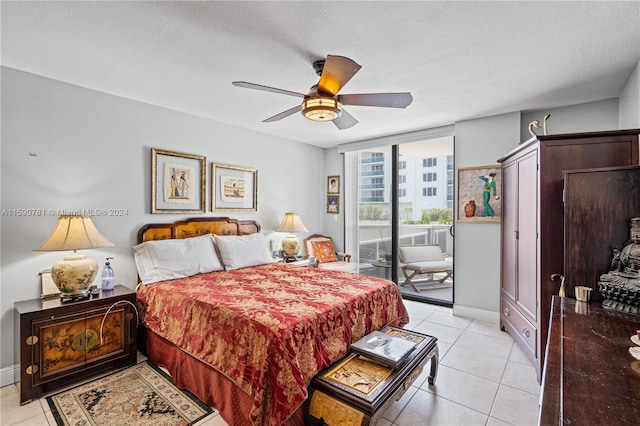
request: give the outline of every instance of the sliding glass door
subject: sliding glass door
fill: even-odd
[[[398,148],[398,220],[399,225],[398,238],[398,246],[435,245],[440,249],[445,260],[453,262],[453,222],[454,184],[453,137],[401,144]],[[410,279],[412,286],[406,282],[409,273],[399,275],[399,287],[404,297],[447,305],[453,304],[453,275],[442,272],[420,274]]]
[[[445,305],[453,304],[453,273],[449,277],[446,273],[420,274],[408,280],[398,255],[398,247],[422,245],[434,245],[440,248],[446,260],[453,261],[453,231],[452,227],[454,192],[453,137],[442,138],[357,151],[358,208],[357,215],[357,242],[360,273],[389,279],[397,283],[404,297]]]
[[[392,189],[392,150],[389,146],[358,152],[358,253],[361,274],[383,277],[392,280],[392,201],[391,197]]]

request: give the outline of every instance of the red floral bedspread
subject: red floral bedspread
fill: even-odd
[[[350,343],[366,334],[387,324],[402,326],[408,322],[408,316],[397,287],[388,281],[351,273],[319,270],[312,268],[273,263],[239,270],[208,273],[187,278],[140,286],[137,295],[144,326],[216,369],[232,380],[254,400],[251,415],[254,425],[279,425],[307,399],[307,388],[313,376],[346,354]]]

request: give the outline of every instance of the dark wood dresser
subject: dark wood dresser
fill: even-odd
[[[552,281],[551,276],[557,273],[566,277],[567,296],[573,297],[575,285],[595,285],[599,269],[581,269],[593,274],[589,281],[582,281],[583,276],[572,270],[565,270],[565,215],[563,197],[563,171],[616,167],[635,166],[639,164],[639,129],[598,132],[539,136],[524,143],[498,161],[502,163],[503,181],[502,199],[503,203],[501,259],[501,324],[509,333],[535,366],[540,379],[544,360],[547,332],[552,296],[559,293],[560,280]],[[607,234],[607,241],[596,241],[586,247],[593,252],[590,258],[604,260],[601,273],[606,272],[611,252],[608,242],[612,234]],[[628,217],[606,216],[600,219],[601,224],[608,220],[624,228],[628,226]],[[574,256],[573,260],[583,267],[582,258]],[[603,192],[603,186],[596,186],[592,192]],[[623,197],[629,192],[625,189],[618,197]],[[601,232],[610,228],[602,227]]]
[[[640,362],[629,353],[629,348],[635,346],[630,339],[640,327],[640,317],[603,309],[598,302],[578,302],[574,299],[554,296],[553,300],[542,388],[542,400],[539,425],[573,424],[578,425],[637,425],[640,421]]]
[[[15,303],[15,313],[20,352],[20,403],[24,405],[39,396],[80,379],[115,368],[135,364],[137,358],[136,347],[136,313],[134,307],[136,300],[136,293],[127,287],[118,285],[112,291],[101,291],[99,295],[81,301],[64,303],[58,298],[46,300],[34,299]]]

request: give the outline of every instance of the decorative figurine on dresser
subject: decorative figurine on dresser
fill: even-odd
[[[604,308],[616,310],[640,316],[640,217],[630,219],[630,241],[620,250],[614,247],[611,269],[608,273],[601,275],[598,283],[599,289],[604,298],[602,305]]]

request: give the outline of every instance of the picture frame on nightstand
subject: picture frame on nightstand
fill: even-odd
[[[44,270],[39,273],[41,280],[41,299],[47,299],[57,297],[61,294],[60,290],[57,287],[53,281],[50,270]]]

